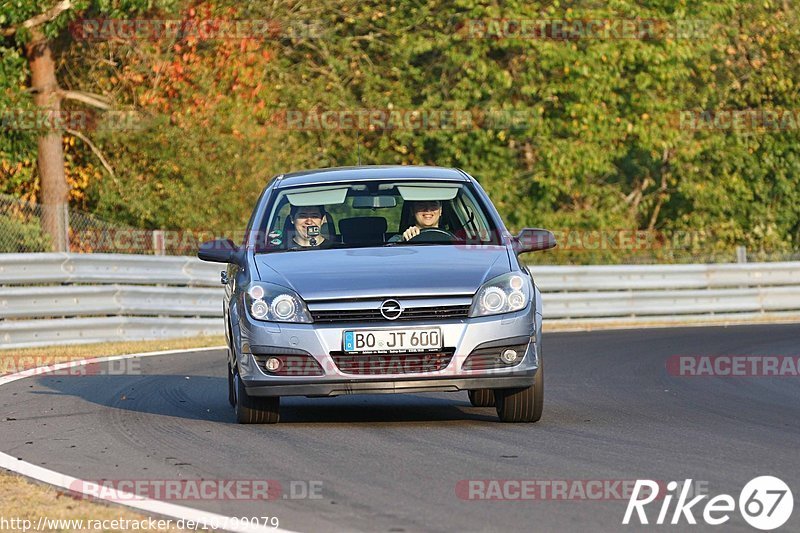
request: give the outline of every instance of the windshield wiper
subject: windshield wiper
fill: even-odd
[[[377,247],[381,247],[384,243],[373,242],[375,243],[334,243],[326,248],[333,249],[342,249],[356,248]]]

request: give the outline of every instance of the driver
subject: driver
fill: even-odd
[[[325,211],[324,206],[292,206],[290,210],[290,220],[294,227],[294,234],[288,246],[298,248],[313,248],[326,247],[330,244],[321,233],[320,230],[325,218]]]
[[[416,224],[409,227],[402,233],[401,240],[408,241],[420,234],[423,229],[438,229],[440,220],[442,213],[442,206],[441,202],[437,200],[431,201],[414,201],[412,204],[412,211]]]

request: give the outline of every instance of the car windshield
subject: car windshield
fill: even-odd
[[[259,242],[256,248],[259,253],[314,250],[324,248],[345,248],[387,246],[451,245],[466,244],[479,246],[499,244],[498,234],[491,218],[468,184],[448,182],[375,181],[377,182],[339,183],[280,189],[272,202],[261,225]]]

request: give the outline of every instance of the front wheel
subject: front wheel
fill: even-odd
[[[533,385],[525,388],[499,389],[494,390],[496,411],[501,421],[506,422],[537,422],[542,417],[544,395],[543,376],[543,367],[540,359],[540,366],[537,372]]]
[[[241,424],[273,424],[279,422],[279,415],[280,397],[257,397],[248,395],[237,371],[233,377],[235,389],[235,404],[234,408],[236,416],[237,422]]]
[[[228,400],[231,406],[234,407],[236,406],[236,395],[234,379],[234,372],[229,361],[227,367],[228,371],[227,375],[228,389]]]

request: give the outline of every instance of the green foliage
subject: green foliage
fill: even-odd
[[[474,0],[343,1],[263,3],[215,0],[184,5],[174,2],[92,0],[54,21],[46,30],[61,44],[59,77],[66,87],[109,95],[118,108],[135,110],[145,118],[143,130],[90,133],[117,173],[88,183],[88,205],[103,217],[138,226],[219,230],[243,227],[260,189],[270,175],[303,168],[356,164],[431,164],[462,167],[480,180],[510,227],[535,226],[577,230],[612,229],[694,232],[700,236],[684,253],[728,258],[736,244],[761,253],[800,250],[800,125],[781,130],[682,127],[678,118],[685,111],[717,113],[734,110],[797,110],[800,82],[800,27],[797,7],[786,1],[715,0],[710,2],[616,0],[612,2],[536,2],[513,0],[488,5]],[[127,42],[75,42],[66,37],[66,21],[81,16],[131,17],[136,15],[279,21],[283,27],[309,24],[315,34],[250,40],[141,39]],[[518,120],[513,126],[480,121],[470,129],[292,129],[280,121],[285,112],[386,110],[471,112],[475,117],[500,112]],[[644,39],[475,38],[469,24],[499,19],[536,20],[653,20],[684,33]],[[23,36],[2,42],[0,105],[24,102],[25,67],[17,43]],[[25,161],[36,148],[31,138],[16,133],[0,140],[0,161]],[[569,251],[558,258],[578,262],[632,260],[626,253]],[[13,3],[0,27],[26,19],[50,4]],[[666,253],[662,260],[679,260]]]
[[[22,220],[17,217],[0,214],[0,253],[43,252],[50,250],[50,245],[48,237],[43,234],[41,226],[36,218],[29,218],[29,220]]]
[[[20,114],[33,111],[32,101],[24,93],[26,73],[26,61],[18,48],[0,45],[0,133],[0,159],[15,163],[35,157],[36,139],[31,131],[16,128],[11,126]]]
[[[797,109],[800,55],[797,13],[786,1],[777,5],[728,0],[699,5],[617,2],[601,8],[561,7],[554,3],[504,2],[501,7],[467,2],[413,2],[389,8],[381,2],[361,2],[326,18],[329,40],[284,45],[270,75],[281,106],[291,108],[507,109],[523,110],[530,123],[520,129],[481,128],[470,131],[380,131],[363,134],[362,160],[369,162],[428,163],[463,167],[480,179],[511,227],[542,226],[560,229],[644,229],[664,231],[694,231],[705,236],[694,246],[709,253],[742,243],[752,250],[786,251],[800,247],[800,223],[797,146],[799,127],[786,131],[694,131],[676,126],[676,118],[685,110]],[[676,26],[697,21],[704,32],[686,33],[677,38],[590,40],[470,38],[457,28],[460,21],[499,19],[656,19]],[[309,165],[352,162],[355,150],[354,132],[287,132],[317,149],[307,155]],[[577,252],[567,259],[579,261],[592,260],[591,255]]]
[[[34,177],[30,163],[37,155],[37,136],[42,130],[37,121],[46,114],[34,105],[33,96],[28,86],[30,73],[24,47],[39,35],[49,40],[57,52],[63,52],[73,44],[69,35],[69,23],[82,16],[89,17],[126,18],[163,8],[174,8],[176,0],[126,0],[121,2],[105,0],[72,0],[70,8],[31,30],[24,27],[23,23],[46,12],[57,3],[53,0],[0,0],[0,30],[15,29],[14,33],[7,37],[0,36],[0,134],[0,192],[16,192],[21,179],[27,182],[28,189],[36,189],[32,184]],[[82,65],[62,65],[67,69],[80,69]]]
[[[90,187],[91,200],[98,216],[139,227],[177,229],[196,229],[220,231],[241,230],[256,198],[271,174],[264,171],[264,167],[270,164],[268,154],[264,153],[258,138],[232,133],[230,117],[220,113],[205,129],[196,124],[179,126],[163,119],[153,120],[139,133],[125,137],[123,143],[115,135],[106,139],[105,148],[115,154],[119,167],[125,169],[125,178],[105,178]],[[245,207],[245,199],[251,202]]]

